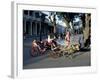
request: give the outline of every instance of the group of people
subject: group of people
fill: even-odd
[[[43,45],[42,42],[38,42],[35,40],[33,40],[32,44],[31,55],[34,56],[38,55],[38,54],[46,52],[45,51],[45,47],[41,45]],[[44,48],[43,49],[43,47],[44,47]]]
[[[45,54],[46,51],[49,50],[55,50],[57,48],[57,44],[55,40],[52,39],[50,40],[39,41],[33,40],[32,45],[31,54],[32,56],[36,56],[40,55]]]
[[[58,49],[58,45],[56,41],[56,39],[52,39],[51,40],[50,35],[48,35],[48,39],[47,40],[39,41],[33,40],[32,44],[31,55],[34,56],[38,55],[43,54],[48,50],[50,50],[54,51]],[[69,31],[67,31],[65,37],[65,43],[67,48],[70,48],[71,44],[70,46],[70,37],[71,35]],[[78,36],[80,37],[78,43],[79,41],[79,46],[78,44],[79,48],[77,49],[81,48],[85,47],[84,46],[83,36]]]

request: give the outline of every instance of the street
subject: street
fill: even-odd
[[[73,67],[86,66],[90,66],[91,64],[90,60],[91,62],[90,57],[90,52],[81,53],[83,52],[79,53],[76,53],[81,55],[77,55],[73,57],[75,58],[70,59],[72,58],[68,57],[64,58],[66,57],[55,58],[57,59],[51,58],[49,56],[49,58],[45,56],[37,59],[31,59],[30,61],[34,63],[31,63],[24,66],[24,69],[30,69],[43,68],[50,68],[63,67]]]
[[[24,43],[23,54],[23,68],[25,69],[29,69],[44,68],[48,68],[63,67],[73,67],[78,66],[76,67],[81,66],[90,66],[91,64],[91,55],[90,51],[77,52],[75,53],[74,54],[72,59],[71,56],[66,57],[64,56],[57,58],[53,59],[55,58],[49,57],[48,56],[49,52],[46,53],[46,54],[36,57],[34,57],[30,56],[31,42],[32,41],[28,41],[30,42]],[[71,36],[71,44],[75,43],[79,43],[77,42],[78,40],[78,36],[80,35],[75,35],[77,36]],[[64,40],[58,40],[58,43],[64,45],[65,45],[64,42]]]

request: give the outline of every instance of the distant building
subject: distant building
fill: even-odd
[[[41,39],[45,38],[48,34],[48,33],[52,33],[53,29],[53,27],[45,17],[48,16],[40,11],[27,10],[23,10],[23,34],[25,37],[26,38]]]
[[[66,32],[66,27],[65,27],[62,25],[58,24],[57,23],[56,28],[58,34],[62,34]]]
[[[75,33],[79,34],[80,33],[82,32],[83,27],[81,18],[79,16],[75,16],[73,22],[73,26]]]

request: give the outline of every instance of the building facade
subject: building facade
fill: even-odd
[[[53,29],[53,27],[46,18],[47,15],[44,13],[40,11],[27,10],[23,10],[23,34],[25,38],[23,39],[30,38],[38,40],[41,40],[46,38],[49,33],[52,33]]]

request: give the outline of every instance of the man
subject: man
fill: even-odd
[[[39,44],[37,44],[36,40],[33,40],[32,44],[32,48],[31,53],[32,51],[31,55],[34,56],[41,54],[42,54],[46,51],[46,47],[45,49],[44,46],[42,42]]]
[[[80,49],[83,49],[84,47],[84,38],[82,33],[80,36],[79,34],[79,39]]]

